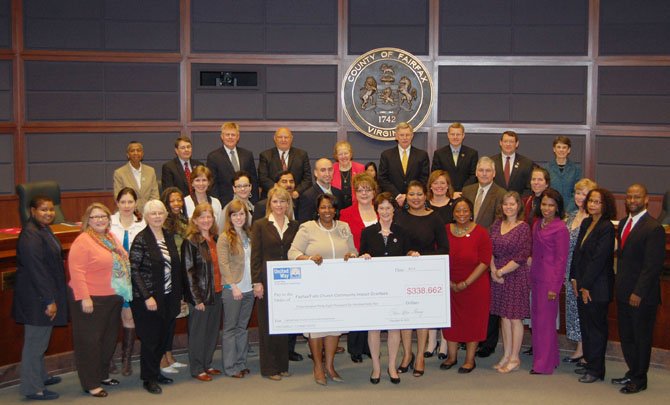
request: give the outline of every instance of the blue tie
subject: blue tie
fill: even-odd
[[[123,246],[127,253],[128,251],[129,253],[129,234],[128,230],[124,230]]]

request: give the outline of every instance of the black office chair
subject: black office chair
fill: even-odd
[[[16,190],[19,197],[19,214],[22,225],[25,225],[31,215],[30,208],[30,202],[34,197],[42,195],[50,198],[53,200],[55,209],[55,215],[54,224],[66,222],[61,207],[61,194],[59,185],[54,181],[41,181],[37,182],[20,184],[16,186]]]

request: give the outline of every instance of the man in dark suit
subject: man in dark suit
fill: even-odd
[[[496,170],[498,174],[495,179],[496,184],[508,191],[516,191],[523,197],[531,195],[530,182],[532,171],[534,165],[533,161],[520,154],[516,153],[519,145],[518,135],[513,131],[505,131],[502,135],[500,142],[501,153],[491,157],[494,161]]]
[[[618,328],[622,350],[628,369],[624,377],[612,379],[612,384],[623,385],[620,392],[626,394],[637,393],[647,388],[647,376],[651,353],[653,332],[657,309],[660,303],[660,278],[665,256],[665,232],[659,222],[651,217],[647,211],[648,198],[646,186],[634,184],[627,189],[625,204],[628,216],[620,220],[617,235],[618,244],[617,253],[617,269],[615,285],[615,294],[617,305]]]
[[[382,192],[390,192],[396,199],[399,206],[403,206],[405,199],[405,192],[410,181],[417,180],[424,184],[428,181],[430,168],[428,155],[426,151],[416,148],[411,145],[414,134],[412,126],[405,122],[400,122],[395,129],[395,137],[397,146],[382,152],[380,159],[378,178]]]
[[[317,207],[315,202],[320,194],[332,194],[335,198],[336,208],[339,214],[340,205],[344,200],[344,196],[341,190],[332,186],[331,184],[333,176],[333,165],[329,158],[321,158],[315,163],[314,176],[316,182],[308,189],[300,195],[299,201],[298,216],[297,220],[301,223],[314,219]]]
[[[292,147],[293,137],[292,132],[287,128],[278,128],[274,135],[275,148],[268,149],[260,154],[259,159],[258,176],[261,189],[261,198],[265,198],[268,192],[275,184],[274,179],[277,173],[288,169],[293,175],[296,185],[296,189],[291,193],[294,203],[304,191],[310,188],[312,184],[311,167],[308,155],[306,151]]]
[[[170,187],[178,187],[185,197],[190,194],[190,174],[195,167],[204,165],[200,161],[192,159],[192,142],[190,138],[182,136],[176,139],[175,144],[175,158],[163,164],[162,168],[161,187],[161,192]]]
[[[505,190],[494,183],[496,172],[494,162],[489,157],[481,157],[477,163],[476,168],[476,176],[478,183],[463,187],[462,196],[473,202],[475,212],[473,213],[475,222],[488,230],[495,220],[496,209],[502,200]]]
[[[226,122],[221,127],[221,132],[220,136],[223,143],[222,147],[211,152],[207,157],[206,165],[211,171],[214,178],[214,183],[211,192],[214,197],[218,198],[224,208],[233,198],[233,185],[232,180],[235,173],[241,170],[249,174],[252,187],[250,201],[253,203],[257,201],[258,191],[258,180],[256,176],[256,169],[253,152],[237,146],[240,138],[239,125],[233,122]]]
[[[450,175],[452,191],[461,192],[464,186],[476,183],[476,166],[479,158],[478,153],[475,149],[463,145],[465,134],[464,126],[460,122],[455,122],[449,126],[447,136],[450,144],[435,151],[433,157],[431,171],[440,170],[446,171]]]
[[[291,194],[295,189],[295,183],[293,175],[290,171],[286,170],[279,173],[276,177],[276,185],[285,189]],[[267,198],[262,200],[255,204],[254,211],[252,218],[252,222],[265,217],[267,212]],[[294,219],[297,218],[298,209],[297,208],[297,201],[294,201],[293,207],[294,213]]]
[[[488,230],[495,220],[496,208],[501,202],[506,191],[494,183],[496,172],[495,165],[492,159],[487,157],[483,157],[479,159],[476,168],[476,175],[478,183],[463,187],[462,196],[473,202],[475,212],[473,214],[476,223]],[[478,357],[488,357],[495,351],[499,338],[499,329],[500,317],[496,315],[490,314],[489,318],[486,341],[481,342],[476,353]]]

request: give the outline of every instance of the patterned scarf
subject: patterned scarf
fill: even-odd
[[[111,285],[117,295],[121,296],[124,300],[128,302],[132,301],[132,287],[130,277],[130,265],[127,252],[121,247],[117,246],[114,237],[109,233],[102,235],[89,228],[87,232],[98,244],[108,250],[112,253],[113,262],[111,282]]]

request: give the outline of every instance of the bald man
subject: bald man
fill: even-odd
[[[316,201],[319,195],[324,194],[332,194],[335,198],[335,207],[339,214],[340,205],[344,200],[344,196],[341,190],[332,186],[333,172],[334,171],[332,162],[326,158],[321,158],[315,163],[314,176],[316,182],[299,197],[298,216],[297,220],[301,223],[314,219],[316,214]]]
[[[292,147],[293,135],[290,129],[281,127],[276,131],[273,138],[275,147],[262,152],[259,157],[258,176],[260,185],[262,189],[261,195],[261,199],[267,197],[267,193],[275,184],[275,180],[277,174],[285,170],[290,171],[293,175],[296,187],[292,193],[292,197],[295,202],[303,192],[312,186],[311,168],[308,155],[306,151]]]

